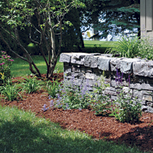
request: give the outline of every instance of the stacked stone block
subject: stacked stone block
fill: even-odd
[[[115,100],[116,96],[117,96],[116,91],[116,87],[117,87],[115,79],[116,77],[116,72],[117,68],[118,70],[123,76],[123,83],[122,81],[124,88],[122,88],[126,91],[130,90],[130,93],[131,91],[133,97],[136,97],[141,100],[142,105],[143,105],[142,109],[147,112],[153,112],[153,61],[147,61],[140,59],[136,58],[130,59],[132,58],[115,58],[113,57],[109,54],[102,54],[96,53],[98,54],[78,53],[62,53],[60,56],[60,62],[64,62],[64,79],[69,79],[67,80],[73,79],[74,81],[74,85],[78,85],[78,86],[82,85],[86,83],[88,84],[88,90],[92,90],[94,85],[98,84],[98,78],[102,75],[104,70],[105,76],[105,83],[109,84],[110,86],[105,90],[105,94],[109,94],[111,98]],[[128,86],[128,82],[127,80],[129,76],[130,74],[130,86]]]

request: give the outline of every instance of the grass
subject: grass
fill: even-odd
[[[106,49],[111,47],[115,47],[116,43],[117,42],[107,41],[96,41],[86,40],[84,41],[85,45],[85,49],[83,49],[83,52],[99,52],[104,53]],[[14,59],[13,65],[11,67],[11,71],[12,77],[23,76],[30,75],[31,73],[29,69],[29,66],[27,62],[22,60],[18,58]],[[36,65],[39,69],[42,74],[46,74],[46,66],[45,61],[44,61],[42,56],[36,55],[31,57],[33,58],[33,59]],[[56,66],[55,71],[58,71],[63,72],[63,63],[61,63],[58,61]]]
[[[84,40],[85,47],[107,47],[107,48],[111,47],[115,47],[117,43],[118,42],[110,41],[101,41],[91,40],[93,41],[89,40]]]
[[[122,145],[117,145],[112,142],[108,142],[100,140],[94,140],[86,134],[78,131],[70,131],[63,129],[57,124],[53,123],[42,118],[35,117],[34,113],[22,111],[14,107],[12,108],[4,106],[4,107],[0,106],[0,152],[7,153],[7,152],[12,153],[10,152],[21,153],[40,153],[44,152],[50,153],[48,152],[59,153],[68,153],[66,152],[73,153],[100,153],[98,152],[105,153],[122,153],[124,152],[137,153],[141,152],[136,148],[133,148]]]
[[[11,73],[12,77],[23,76],[30,75],[31,73],[29,69],[29,64],[25,61],[22,60],[18,58],[15,58],[13,63],[11,67]],[[33,58],[33,59],[36,65],[42,74],[46,74],[46,68],[47,70],[46,66],[45,61],[44,61],[42,56],[36,55],[31,57]],[[55,70],[58,71],[63,72],[63,63],[60,63],[58,60]]]
[[[116,42],[110,41],[102,41],[90,40],[86,40],[84,41],[85,47],[83,50],[83,52],[94,53],[105,53],[106,50],[110,48],[114,48],[116,46]]]

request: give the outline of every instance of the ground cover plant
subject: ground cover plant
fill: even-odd
[[[127,91],[124,90],[124,87],[122,82],[123,76],[123,72],[121,75],[117,68],[116,73],[116,79],[115,77],[116,85],[117,99],[114,101],[113,102],[114,107],[112,107],[112,112],[110,116],[115,116],[115,118],[121,122],[136,123],[140,122],[140,118],[142,114],[141,106],[141,101],[134,97],[132,97],[132,92],[131,94],[130,88],[126,87]],[[127,81],[129,84],[128,86],[130,86],[130,74],[129,75]]]

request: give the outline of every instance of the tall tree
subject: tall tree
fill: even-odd
[[[6,45],[9,49],[12,52],[18,57],[25,61],[27,61],[29,64],[30,71],[37,76],[41,77],[41,73],[35,64],[30,54],[21,41],[19,33],[19,30],[24,29],[28,27],[29,29],[28,35],[31,42],[38,45],[41,53],[46,63],[47,68],[47,72],[46,77],[52,76],[55,67],[57,62],[57,59],[61,51],[62,37],[62,33],[64,24],[70,24],[70,21],[64,21],[65,15],[73,8],[83,7],[85,5],[78,0],[22,0],[2,0],[0,3],[1,16],[0,17],[0,35],[1,39]],[[15,51],[9,44],[8,39],[5,38],[4,32],[12,38],[22,50],[26,56],[22,56]],[[48,59],[46,59],[44,52],[44,46],[48,53]],[[37,37],[33,36],[33,32],[37,33]],[[55,43],[57,39],[58,43]],[[58,47],[55,45],[58,44]]]
[[[103,31],[103,36],[105,36],[106,37],[109,32],[114,29],[109,25],[115,24],[117,27],[121,27],[123,32],[126,29],[130,29],[130,31],[133,27],[135,28],[139,28],[140,26],[140,0],[125,0],[127,1],[119,0],[98,0],[100,1],[92,0],[84,0],[87,7],[86,6],[86,10],[82,8],[82,25],[84,25],[84,30],[88,30],[90,26],[91,27],[97,30],[94,31]],[[117,30],[116,33],[118,32]]]

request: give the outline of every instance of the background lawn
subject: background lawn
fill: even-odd
[[[114,41],[103,41],[89,40],[84,40],[85,47],[107,47],[107,48],[111,47],[115,47],[116,46],[116,42]]]
[[[98,41],[86,40],[84,41],[85,45],[85,49],[84,47],[83,52],[87,52],[92,53],[99,52],[104,53],[106,49],[115,47],[116,43],[117,42],[107,41]],[[29,67],[28,63],[18,58],[15,58],[13,63],[11,67],[11,71],[12,77],[23,76],[30,75],[31,73],[29,69]],[[46,74],[46,68],[47,70],[46,66],[45,61],[44,61],[42,56],[36,55],[31,57],[33,58],[33,59],[35,63],[38,67],[40,71],[42,74]],[[58,61],[54,72],[63,72],[63,63],[62,63]],[[46,57],[47,59],[47,56]]]
[[[25,61],[22,60],[18,58],[15,58],[13,63],[11,67],[11,71],[12,77],[23,76],[30,75],[31,73],[31,71],[29,69],[29,64]],[[46,64],[42,56],[36,55],[31,57],[33,58],[33,59],[36,65],[42,74],[46,74],[47,69]],[[54,72],[56,73],[57,72],[63,72],[63,63],[62,63],[58,61]]]

